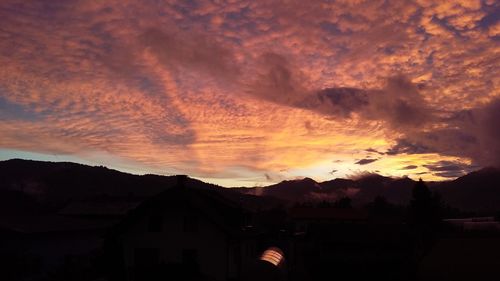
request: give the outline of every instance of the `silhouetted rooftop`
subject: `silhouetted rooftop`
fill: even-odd
[[[179,183],[155,196],[152,197],[138,205],[135,209],[131,210],[128,214],[112,232],[111,235],[118,234],[126,230],[129,225],[145,216],[171,208],[188,206],[200,210],[200,214],[210,220],[230,234],[238,234],[243,230],[245,215],[250,213],[251,211],[241,206],[237,203],[223,196],[216,191],[193,187],[190,182],[182,179]]]

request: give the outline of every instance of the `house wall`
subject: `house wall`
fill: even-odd
[[[131,226],[124,235],[123,239],[125,263],[130,270],[134,265],[134,253],[137,248],[155,248],[159,249],[159,258],[160,262],[169,263],[181,263],[183,258],[183,250],[188,249],[196,250],[198,263],[203,274],[216,278],[218,280],[226,280],[228,272],[228,253],[230,253],[229,243],[226,235],[220,228],[198,211],[185,208],[163,210],[161,214],[163,223],[161,232],[149,232],[148,227],[148,217],[144,217]],[[195,215],[197,218],[197,231],[193,232],[184,232],[184,217],[187,215]]]

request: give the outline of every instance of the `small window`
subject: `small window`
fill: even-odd
[[[148,223],[148,231],[151,232],[160,232],[162,231],[163,221],[163,217],[159,215],[154,215],[150,217]]]
[[[198,230],[198,220],[196,216],[190,215],[184,217],[184,232],[197,232]]]

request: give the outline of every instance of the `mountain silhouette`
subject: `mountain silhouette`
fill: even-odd
[[[411,197],[411,192],[416,182],[408,177],[396,178],[386,177],[376,174],[370,174],[356,179],[335,179],[319,183],[309,178],[298,180],[285,181],[265,187],[245,188],[239,188],[241,192],[254,195],[275,197],[290,202],[325,201],[332,201],[347,196],[353,199],[354,204],[363,205],[371,201],[378,196],[385,197],[389,203],[407,205]],[[440,193],[445,201],[449,206],[467,211],[489,212],[500,210],[500,170],[493,168],[484,168],[451,181],[431,182],[427,183],[432,190]]]
[[[40,211],[51,212],[76,213],[76,209],[95,212],[96,208],[116,211],[117,207],[122,210],[126,206],[135,206],[134,202],[140,202],[161,192],[177,183],[176,176],[148,175],[135,175],[118,171],[101,166],[91,166],[68,162],[50,162],[16,159],[0,161],[0,209],[7,213],[35,213]],[[257,209],[263,209],[282,204],[280,200],[273,198],[259,198],[241,193],[236,190],[227,189],[192,178],[188,178],[189,186],[193,188],[209,189],[221,192],[224,196],[247,207]]]
[[[102,202],[112,202],[121,201],[140,202],[174,185],[176,181],[175,176],[148,175],[134,175],[99,166],[91,166],[67,162],[48,162],[16,159],[0,161],[0,203],[4,211],[10,210],[14,212],[48,210],[61,210],[71,202],[79,201]],[[255,209],[264,209],[284,204],[312,201],[333,201],[347,196],[353,200],[353,204],[361,205],[370,202],[377,196],[382,196],[392,203],[404,205],[409,202],[415,181],[409,178],[392,178],[374,174],[370,174],[356,179],[337,179],[321,182],[317,182],[310,178],[283,181],[269,186],[246,188],[225,188],[188,177],[191,187],[215,190],[234,201]],[[500,170],[493,168],[484,168],[451,181],[437,182],[428,182],[429,188],[439,192],[446,203],[453,207],[469,211],[500,211]]]
[[[243,193],[261,196],[268,196],[278,198],[287,201],[299,201],[298,199],[302,198],[305,199],[310,193],[315,192],[321,192],[322,188],[317,182],[310,178],[303,178],[305,179],[290,180],[286,180],[276,184],[268,186],[263,187],[247,188],[239,188],[239,191]]]
[[[294,180],[289,180],[265,187],[247,188],[240,189],[240,191],[249,194],[275,197],[284,200],[293,202],[316,201],[330,201],[339,199],[343,197],[350,197],[356,200],[358,204],[370,202],[375,197],[380,195],[395,203],[403,204],[409,199],[414,181],[408,178],[396,179],[375,174],[370,174],[355,180],[339,178],[319,183],[309,178]]]
[[[439,191],[448,204],[466,210],[473,210],[486,211],[491,210],[500,211],[500,170],[495,168],[489,167],[468,174],[451,181],[438,183],[434,187],[434,189]]]

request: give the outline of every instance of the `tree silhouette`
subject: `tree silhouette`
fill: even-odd
[[[382,196],[376,196],[373,201],[367,204],[366,206],[370,213],[374,215],[387,215],[392,213],[396,211],[396,206],[388,202],[386,198]]]
[[[423,249],[423,254],[427,253],[431,248],[435,240],[437,232],[441,224],[441,216],[442,204],[441,197],[437,192],[432,193],[424,182],[420,179],[415,185],[412,191],[412,199],[409,206],[409,216],[408,221],[410,226],[413,231],[416,238],[421,241]]]
[[[420,179],[415,185],[412,191],[412,199],[410,203],[409,210],[409,220],[410,224],[417,227],[434,228],[440,224],[441,218],[441,196],[437,193],[432,193],[424,182]]]
[[[352,200],[348,197],[347,196],[342,198],[341,198],[334,202],[334,207],[339,208],[345,209],[352,208],[352,203],[351,205]]]

